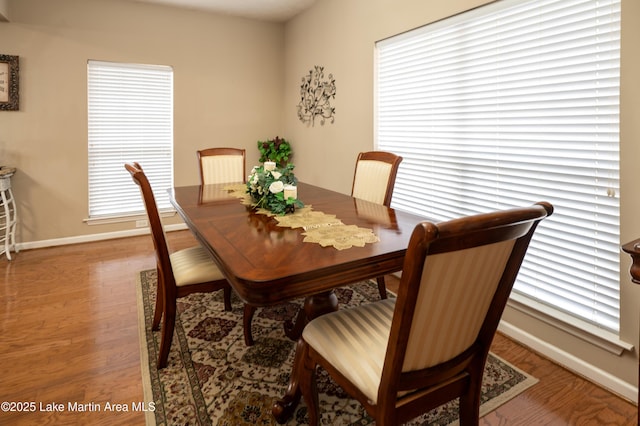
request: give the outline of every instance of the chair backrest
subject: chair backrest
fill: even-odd
[[[231,183],[238,182],[244,183],[246,180],[245,149],[231,148],[211,148],[197,151],[198,160],[200,171],[201,184]]]
[[[175,287],[175,280],[170,260],[169,251],[166,237],[152,189],[147,177],[138,162],[133,163],[127,163],[123,166],[131,175],[134,182],[139,186],[149,222],[153,242],[155,250],[158,269],[162,279],[168,290]]]
[[[402,157],[389,152],[378,151],[360,152],[356,162],[351,195],[356,198],[387,206],[390,206],[398,168],[402,160]]]
[[[518,208],[471,216],[440,223],[423,222],[414,229],[407,250],[395,308],[378,400],[401,391],[407,391],[429,385],[427,377],[441,382],[445,374],[456,375],[473,365],[483,368],[495,332],[533,234],[539,222],[554,211],[550,203],[542,202],[526,208]]]

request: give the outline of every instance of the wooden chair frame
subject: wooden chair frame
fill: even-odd
[[[175,324],[177,299],[193,293],[199,293],[223,290],[225,310],[231,311],[231,288],[228,282],[224,279],[181,286],[177,286],[170,258],[170,254],[163,227],[152,190],[148,180],[141,167],[138,163],[126,163],[125,168],[131,175],[134,182],[139,185],[147,213],[157,261],[157,294],[152,329],[158,330],[161,319],[163,320],[158,362],[158,369],[164,368],[167,363]]]
[[[378,403],[374,404],[354,385],[304,340],[304,335],[298,342],[293,375],[309,408],[310,424],[315,425],[318,421],[318,400],[315,379],[316,364],[322,366],[346,392],[356,398],[379,425],[397,425],[408,421],[452,399],[460,397],[460,425],[477,425],[479,420],[480,395],[483,372],[490,346],[532,236],[540,221],[553,213],[553,208],[549,203],[541,202],[527,208],[519,208],[467,217],[437,224],[427,222],[417,225],[412,234],[408,248],[391,326],[377,398]],[[416,306],[419,289],[426,284],[421,282],[426,258],[433,255],[468,249],[507,240],[515,241],[486,314],[474,342],[468,348],[452,358],[433,366],[414,371],[403,371],[403,363],[405,359],[414,312],[421,307]],[[293,399],[296,395],[287,395],[284,400]]]

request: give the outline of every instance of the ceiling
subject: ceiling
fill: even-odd
[[[276,22],[284,22],[292,18],[302,11],[310,7],[317,0],[128,0],[130,1],[145,2],[203,11],[221,13],[255,19],[259,19]]]

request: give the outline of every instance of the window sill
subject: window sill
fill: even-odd
[[[118,223],[129,222],[145,221],[145,225],[140,227],[148,227],[148,221],[147,214],[142,214],[123,215],[103,217],[89,218],[82,220],[89,225],[98,225]],[[176,212],[173,208],[169,210],[161,211],[160,214],[161,218],[176,216]]]
[[[619,356],[625,351],[633,351],[634,345],[620,340],[617,334],[596,327],[569,315],[558,311],[548,306],[535,301],[519,294],[512,293],[509,300],[508,305],[512,308],[528,315],[596,346],[609,352]]]

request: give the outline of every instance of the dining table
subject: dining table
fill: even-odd
[[[339,287],[351,285],[361,281],[401,271],[410,237],[416,225],[427,219],[422,216],[361,200],[339,192],[303,182],[297,182],[297,198],[305,204],[300,213],[306,212],[311,217],[309,222],[297,222],[295,213],[284,217],[271,215],[242,200],[242,184],[225,184],[182,186],[169,189],[170,201],[198,241],[210,254],[242,301],[250,306],[259,307],[270,306],[304,297],[304,303],[295,320],[284,325],[286,335],[295,340],[299,338],[306,323],[316,317],[338,309],[338,300],[334,290]],[[274,406],[273,414],[281,424],[291,415],[300,398],[297,381],[293,373],[287,395]],[[317,238],[316,231],[340,231],[344,229],[356,238],[342,237],[340,232],[327,239]],[[314,222],[315,215],[322,219]]]

